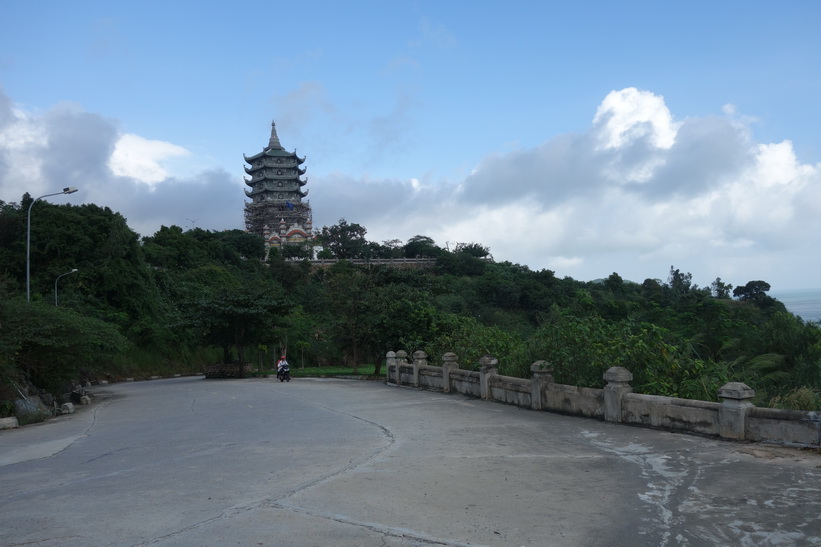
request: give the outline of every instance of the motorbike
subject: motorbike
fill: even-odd
[[[286,382],[290,382],[290,366],[286,364],[279,369],[277,373],[277,379],[281,382],[285,381]]]

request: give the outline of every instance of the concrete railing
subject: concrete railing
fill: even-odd
[[[435,258],[396,258],[346,259],[316,259],[310,261],[313,267],[326,267],[331,266],[343,260],[356,265],[384,265],[400,267],[430,267],[435,265],[437,261]]]
[[[720,403],[633,393],[629,383],[634,376],[624,367],[611,367],[602,375],[607,385],[602,389],[577,387],[555,383],[551,370],[544,360],[531,364],[531,378],[527,379],[498,375],[498,361],[490,356],[481,357],[478,371],[461,370],[456,354],[446,353],[442,358],[442,366],[429,365],[427,353],[415,351],[410,361],[405,351],[387,352],[386,372],[388,384],[460,394],[536,410],[542,410],[599,419],[612,422],[656,427],[674,431],[690,432],[736,440],[777,443],[790,446],[821,447],[821,413],[755,407],[750,401],[756,393],[742,382],[732,382],[724,385],[718,392]]]

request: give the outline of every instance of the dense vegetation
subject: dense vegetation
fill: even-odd
[[[26,194],[20,204],[0,203],[0,401],[13,399],[22,382],[61,394],[69,381],[82,377],[97,378],[193,372],[212,362],[248,363],[269,370],[279,354],[286,351],[293,367],[375,364],[377,374],[387,350],[426,351],[435,365],[446,351],[455,351],[463,368],[473,367],[483,353],[498,357],[503,375],[528,376],[530,363],[543,358],[552,365],[557,382],[600,387],[604,370],[618,364],[633,372],[635,391],[714,401],[718,388],[729,380],[746,382],[757,391],[757,404],[821,410],[821,329],[787,312],[781,303],[767,295],[768,283],[754,280],[735,288],[719,279],[703,289],[693,284],[691,275],[671,267],[667,280],[624,281],[617,273],[597,282],[582,282],[507,262],[495,263],[481,243],[463,243],[444,250],[427,236],[377,243],[366,240],[366,228],[343,220],[318,232],[323,257],[366,258],[428,257],[436,260],[434,268],[414,269],[356,265],[346,259],[326,268],[313,268],[298,249],[289,249],[286,257],[272,250],[266,262],[263,240],[238,230],[216,232],[168,226],[141,240],[119,213],[93,205],[71,206],[38,202],[32,211],[31,302],[26,301],[26,214],[31,199]]]

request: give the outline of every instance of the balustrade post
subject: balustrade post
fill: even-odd
[[[392,351],[388,351],[386,355],[386,382],[391,384],[391,370],[396,369],[395,377],[396,379],[396,384],[398,387],[398,369],[396,366],[396,353]]]
[[[480,393],[482,399],[491,400],[493,399],[491,385],[492,377],[498,374],[498,360],[490,355],[485,355],[479,359],[480,369]]]
[[[628,384],[633,378],[632,372],[623,367],[618,366],[616,367],[610,367],[603,375],[604,380],[608,382],[604,389],[604,415],[605,421],[612,422],[621,422],[622,410],[622,401],[624,394],[632,392],[632,387]]]
[[[717,395],[723,400],[719,409],[719,433],[721,437],[738,440],[743,440],[745,436],[746,416],[748,409],[754,406],[750,401],[755,395],[755,391],[745,384],[740,382],[730,382],[720,388]]]
[[[396,351],[396,362],[395,360],[397,375],[397,382],[396,380],[397,385],[401,385],[401,365],[408,364],[407,357],[407,352],[403,350]]]
[[[450,378],[451,371],[459,368],[457,354],[450,352],[444,354],[442,358],[443,362],[442,370],[443,382],[443,391],[448,394],[451,391]]]
[[[547,401],[543,398],[546,385],[554,383],[554,378],[552,374],[553,369],[546,360],[540,360],[533,363],[530,368],[531,374],[531,408],[534,410],[543,410],[546,406]]]
[[[415,387],[420,387],[419,373],[420,367],[427,366],[427,355],[423,350],[418,350],[413,353],[413,383]]]

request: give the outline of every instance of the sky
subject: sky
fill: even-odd
[[[125,1],[0,1],[0,200],[19,203],[25,191],[36,197],[76,185],[78,193],[45,198],[54,203],[95,203],[121,213],[138,234],[149,237],[163,225],[216,230],[244,228],[244,155],[255,155],[267,145],[273,120],[283,147],[304,156],[315,229],[345,220],[365,226],[368,240],[380,242],[426,235],[443,247],[474,242],[490,247],[492,257],[587,282],[617,273],[626,280],[667,279],[671,266],[693,275],[693,282],[705,287],[718,277],[735,286],[762,279],[778,290],[821,287],[821,3],[816,1],[550,1],[384,0],[268,2]]]

